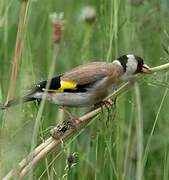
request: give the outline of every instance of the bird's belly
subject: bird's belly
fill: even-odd
[[[49,97],[50,100],[54,103],[59,105],[68,106],[77,106],[81,107],[90,106],[96,104],[98,102],[102,100],[100,98],[96,98],[94,94],[90,93],[60,93],[62,94],[56,93],[58,94],[54,94]]]
[[[65,106],[73,106],[84,107],[93,105],[101,101],[105,96],[104,94],[104,97],[97,97],[91,92],[85,93],[87,92],[79,93],[68,93],[64,92],[66,93],[51,93],[47,94],[47,100],[48,100],[55,104]],[[36,96],[35,94],[34,97],[39,98],[41,99],[43,94],[37,93],[36,92]]]

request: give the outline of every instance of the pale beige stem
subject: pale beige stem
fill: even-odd
[[[159,71],[160,71],[164,70],[169,69],[169,63],[164,64],[159,66],[154,67],[150,69],[152,73]]]

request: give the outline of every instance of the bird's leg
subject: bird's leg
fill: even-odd
[[[60,106],[59,108],[63,110],[68,116],[70,118],[70,122],[71,122],[74,127],[78,121],[79,123],[79,118],[75,115],[68,111],[64,106]]]

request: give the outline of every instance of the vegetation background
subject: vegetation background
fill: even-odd
[[[169,0],[160,0],[87,0],[82,1],[68,0],[59,1],[53,0],[31,0],[29,4],[25,21],[23,33],[23,42],[21,52],[17,81],[16,96],[23,93],[23,89],[36,82],[47,78],[50,71],[53,58],[54,50],[52,39],[52,24],[49,16],[54,12],[64,14],[64,34],[60,43],[60,47],[55,60],[56,62],[54,74],[59,74],[77,65],[97,60],[111,61],[120,55],[128,53],[134,53],[143,57],[148,65],[155,66],[169,62]],[[168,73],[164,71],[147,76],[139,81],[140,91],[141,95],[139,104],[136,103],[136,93],[134,88],[118,97],[115,105],[112,109],[111,113],[103,112],[86,128],[77,136],[66,143],[60,152],[56,149],[35,166],[32,172],[27,178],[30,179],[79,179],[84,180],[88,179],[95,180],[111,179],[124,180],[140,179],[157,180],[161,179],[165,180],[169,180],[169,96],[168,87],[169,89]],[[32,103],[27,103],[11,108],[6,111],[0,111],[0,177],[2,177],[30,152],[32,141],[35,121],[38,110],[37,106]],[[23,1],[15,0],[0,0],[0,102],[5,102],[8,91],[15,46],[20,7]],[[58,108],[46,101],[45,107],[40,120],[38,135],[35,144],[39,144],[49,136],[49,127],[54,126],[59,123],[60,119],[58,113]],[[96,21],[89,23],[80,18],[84,7],[90,5],[96,9]],[[69,164],[70,168],[67,167],[69,158],[72,157],[74,165]],[[75,109],[71,110],[81,115],[84,110]],[[137,107],[141,107],[142,115],[138,117]],[[138,129],[138,119],[141,119],[142,126]],[[142,153],[141,160],[137,159],[139,152]],[[138,147],[143,148],[143,152],[139,151]],[[138,138],[139,132],[141,132],[141,136]]]

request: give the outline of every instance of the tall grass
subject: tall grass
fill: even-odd
[[[164,48],[168,49],[169,43],[168,9],[165,3],[157,0],[141,1],[134,0],[126,1],[112,0],[108,1],[104,0],[82,1],[53,1],[36,0],[38,1],[28,1],[30,6],[27,10],[28,14],[25,19],[26,25],[23,31],[24,37],[18,72],[15,96],[22,95],[27,87],[37,81],[48,78],[49,73],[54,74],[59,74],[79,64],[90,62],[94,60],[102,60],[109,61],[122,54],[131,53],[135,53],[143,57],[150,66],[166,63],[169,59],[167,52]],[[119,180],[124,179],[128,180],[137,179],[162,179],[166,180],[169,179],[169,143],[168,139],[169,131],[169,123],[168,110],[169,106],[168,81],[168,72],[160,72],[140,80],[138,86],[123,94],[118,97],[115,104],[110,113],[106,111],[100,114],[83,132],[64,144],[61,150],[57,149],[50,153],[46,158],[36,165],[28,179],[80,179],[84,180],[89,179],[115,179]],[[49,127],[54,126],[59,122],[58,115],[58,107],[46,102],[41,112],[37,106],[32,103],[22,104],[9,109],[5,113],[0,110],[0,177],[2,177],[31,151],[31,146],[38,144],[50,135],[48,132]],[[0,101],[5,102],[7,95],[16,40],[16,34],[18,25],[20,1],[16,0],[0,0],[0,7]],[[64,12],[64,35],[56,58],[53,59],[52,25],[49,16],[53,12]],[[92,23],[87,23],[79,18],[83,6],[91,4],[96,8],[97,16],[96,21]],[[67,169],[69,157],[73,157],[75,165]],[[78,114],[82,114],[85,110],[71,109]],[[38,117],[38,126],[36,121]],[[51,68],[52,61],[54,64]],[[37,137],[35,141],[32,140]]]

